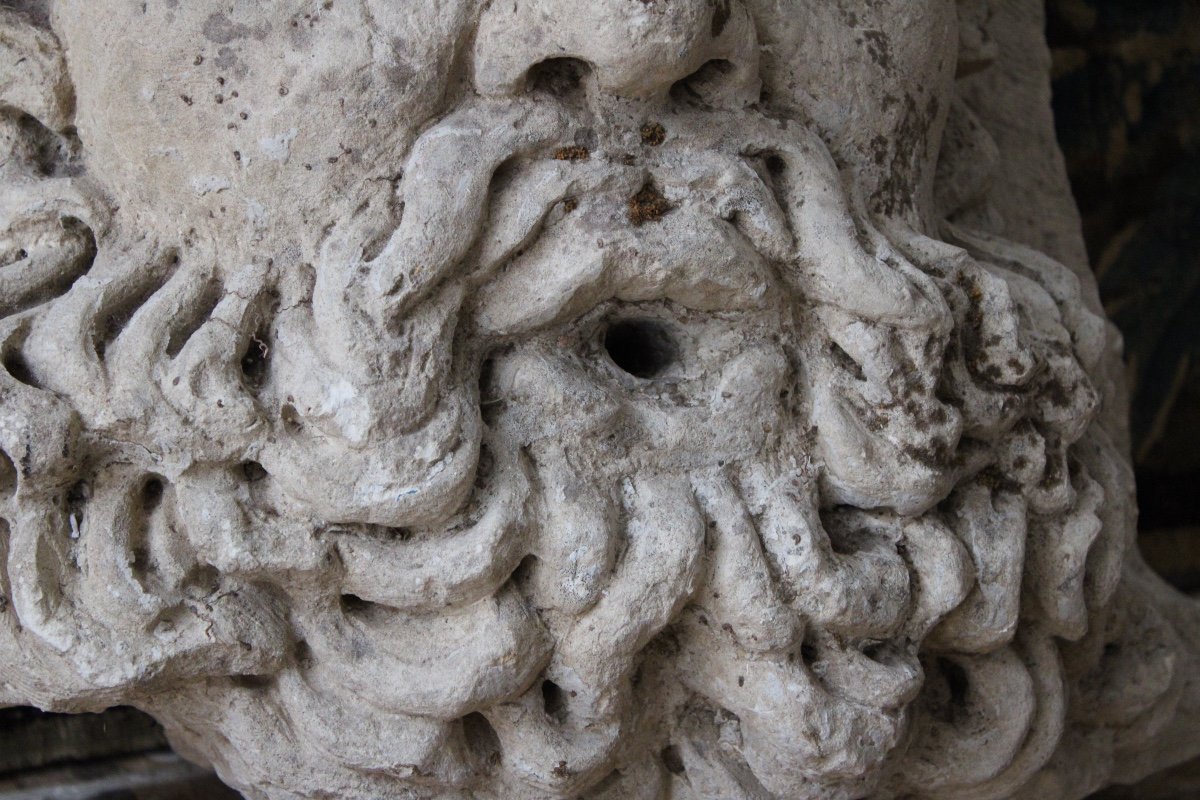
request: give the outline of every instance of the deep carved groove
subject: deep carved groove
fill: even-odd
[[[3,362],[3,368],[13,379],[21,383],[38,389],[42,388],[33,371],[19,348],[15,347],[4,355]]]
[[[140,308],[164,286],[170,275],[179,264],[179,254],[175,251],[170,251],[164,258],[162,264],[146,269],[146,275],[138,277],[136,285],[126,288],[123,295],[101,310],[96,319],[93,335],[93,344],[97,357],[103,361],[108,348],[117,338]]]
[[[175,358],[191,338],[209,319],[222,297],[220,284],[215,281],[209,281],[199,299],[184,310],[184,312],[173,319],[166,347],[167,358]]]
[[[670,96],[677,102],[691,104],[716,105],[720,94],[736,68],[732,63],[724,59],[713,59],[702,64],[697,70],[673,84],[670,90]]]
[[[495,730],[482,713],[474,712],[463,717],[461,721],[464,739],[468,748],[475,756],[482,765],[489,768],[499,763],[501,759],[501,747],[500,740]]]
[[[9,497],[15,493],[18,485],[18,473],[15,465],[11,458],[4,451],[0,450],[0,499]]]

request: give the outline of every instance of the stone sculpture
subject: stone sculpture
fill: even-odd
[[[0,702],[79,712],[130,703],[161,719],[175,745],[253,798],[1072,798],[1200,752],[1200,612],[1146,571],[1132,547],[1135,510],[1125,439],[1118,335],[1102,316],[1051,134],[1038,3],[1009,0],[597,0],[181,2],[177,0],[29,0],[0,4],[2,170],[0,202],[0,516]]]

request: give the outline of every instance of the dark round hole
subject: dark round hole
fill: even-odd
[[[939,658],[937,662],[938,667],[946,681],[951,705],[956,708],[965,708],[970,682],[966,670],[957,663],[947,658]]]
[[[565,694],[559,686],[550,680],[544,680],[541,686],[544,712],[550,717],[560,722],[566,717],[566,699]]]
[[[339,599],[342,612],[348,615],[360,615],[369,612],[376,605],[355,595],[346,593],[341,595]]]
[[[264,383],[267,375],[270,348],[267,342],[267,333],[261,330],[252,335],[247,347],[240,360],[240,366],[247,387],[253,392],[259,390]]]
[[[676,344],[664,326],[652,320],[623,320],[612,325],[605,334],[604,347],[612,361],[623,371],[640,378],[652,378],[664,372],[677,358]]]
[[[241,468],[243,476],[246,481],[251,483],[259,481],[267,477],[268,473],[260,463],[255,461],[247,461],[242,463]]]
[[[163,483],[160,479],[152,477],[143,486],[141,494],[142,505],[144,513],[151,513],[159,507],[164,493],[164,487]]]

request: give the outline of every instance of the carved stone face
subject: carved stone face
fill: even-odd
[[[159,716],[177,745],[253,797],[399,797],[778,798],[1076,796],[1109,779],[1113,768],[1149,769],[1173,727],[1189,658],[1175,632],[1189,613],[1124,556],[1133,530],[1132,482],[1123,454],[1114,342],[1087,279],[1030,247],[1000,238],[988,190],[998,149],[964,101],[963,77],[992,59],[974,3],[672,0],[197,3],[59,0],[51,34],[7,11],[0,23],[34,62],[4,173],[0,282],[7,570],[0,572],[0,699],[78,711],[131,702]]]

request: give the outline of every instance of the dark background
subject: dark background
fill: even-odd
[[[1185,592],[1200,593],[1200,0],[1047,0],[1047,34],[1053,57],[1053,90],[1057,132],[1082,218],[1086,242],[1107,312],[1123,332],[1133,400],[1131,418],[1140,510],[1139,545],[1150,564]],[[28,709],[0,710],[0,797],[8,790],[81,782],[94,788],[77,796],[100,800],[148,798],[214,800],[233,796],[211,778],[162,754],[166,743],[154,721],[127,708],[100,715],[51,716]],[[1104,793],[1113,800],[1200,800],[1200,761],[1150,785]]]
[[[1125,359],[1132,392],[1131,427],[1139,507],[1139,547],[1151,566],[1182,591],[1200,593],[1200,3],[1196,0],[1047,0],[1047,36],[1053,58],[1053,101],[1057,133],[1081,215],[1088,252],[1106,311],[1125,337]],[[1111,789],[1101,795],[1108,800],[1200,800],[1200,763],[1199,759],[1135,787]]]
[[[1140,513],[1140,546],[1149,563],[1184,591],[1200,591],[1200,3],[1195,0],[1048,0],[1047,34],[1053,57],[1053,91],[1057,133],[1081,215],[1086,243],[1106,310],[1124,334],[1126,363],[1133,393],[1131,421]]]

